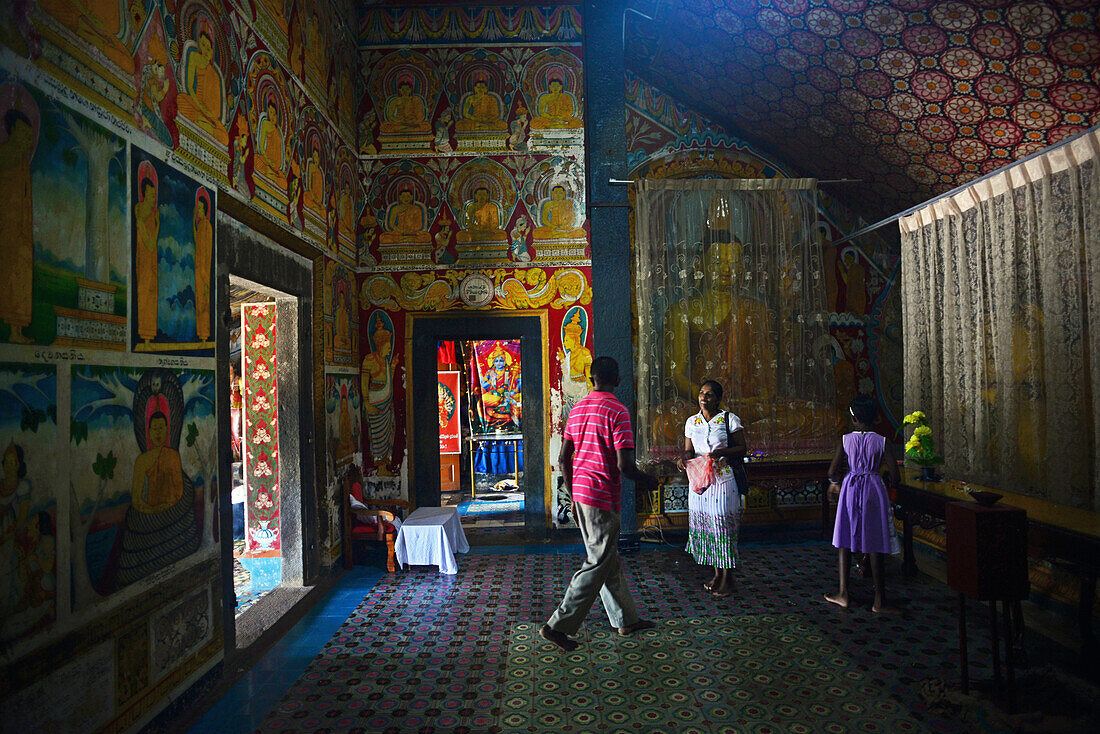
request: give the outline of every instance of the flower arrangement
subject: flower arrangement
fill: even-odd
[[[929,477],[932,473],[932,466],[943,462],[943,458],[936,455],[934,442],[931,429],[927,424],[926,415],[921,411],[916,411],[904,417],[903,424],[908,425],[914,425],[913,433],[905,445],[905,454],[912,462],[925,468],[924,474]]]

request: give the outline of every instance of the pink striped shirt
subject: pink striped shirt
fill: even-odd
[[[618,511],[620,507],[621,479],[617,464],[617,449],[634,449],[632,426],[629,412],[611,393],[593,391],[570,410],[563,438],[572,440],[574,447],[572,462],[572,498],[576,502],[601,509]]]

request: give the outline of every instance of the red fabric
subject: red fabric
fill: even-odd
[[[701,456],[688,460],[685,464],[690,486],[693,492],[697,494],[702,494],[714,482],[715,476],[713,466],[713,462],[710,456]]]
[[[359,482],[353,482],[350,489],[351,494],[358,502],[363,502],[363,498],[362,487]]]
[[[362,523],[362,521],[358,521],[352,524],[351,532],[352,536],[360,536],[377,537],[378,527],[376,523]],[[395,527],[389,522],[384,521],[383,526],[384,532],[388,534],[396,532]]]
[[[437,361],[442,364],[457,364],[455,345],[454,341],[439,341],[437,351]]]

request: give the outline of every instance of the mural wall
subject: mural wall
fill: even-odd
[[[329,309],[331,362],[354,372],[357,360],[356,285],[350,271],[358,262],[354,215],[361,197],[355,150],[357,85],[352,3],[343,0],[139,0],[125,3],[42,0],[3,4],[0,16],[0,184],[8,198],[0,212],[0,582],[4,590],[0,618],[0,718],[29,730],[121,730],[142,723],[222,657],[222,606],[234,601],[221,590],[218,552],[213,274],[216,268],[219,201],[229,196],[315,248],[323,269],[327,254],[337,295]]]
[[[363,271],[359,283],[364,459],[372,492],[407,494],[401,479],[406,468],[406,312],[476,312],[479,318],[521,309],[547,311],[551,327],[548,349],[552,430],[544,439],[555,457],[565,413],[578,391],[563,384],[562,375],[572,353],[578,365],[591,344],[591,240],[586,219],[583,122],[584,86],[579,8],[521,9],[492,7],[466,9],[372,9],[364,13],[360,27],[360,66],[364,93],[359,106],[360,176],[364,195],[357,240]],[[562,329],[572,322],[566,347]]]

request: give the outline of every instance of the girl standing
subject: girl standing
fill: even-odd
[[[850,605],[849,584],[852,552],[870,554],[875,596],[872,611],[882,613],[897,611],[887,605],[884,572],[884,558],[891,550],[891,538],[894,533],[889,499],[882,476],[883,471],[888,472],[892,484],[896,485],[900,479],[896,461],[883,436],[871,430],[878,413],[877,403],[871,397],[861,396],[851,402],[850,411],[854,431],[843,436],[838,445],[828,472],[830,497],[839,497],[832,544],[839,549],[839,589],[837,593],[824,595],[826,600],[845,608]],[[846,458],[849,469],[841,485],[836,478],[842,462]]]

